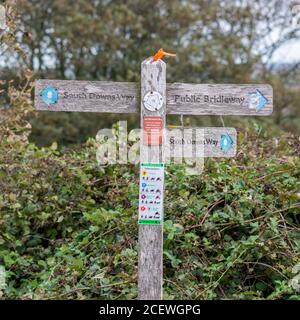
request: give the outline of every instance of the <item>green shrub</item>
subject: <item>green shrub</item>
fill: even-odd
[[[6,286],[1,290],[3,298],[24,299],[112,299],[137,298],[137,241],[138,167],[130,165],[99,167],[95,159],[95,142],[91,139],[80,148],[60,153],[55,144],[48,148],[39,148],[16,135],[2,135],[0,159],[0,264],[6,269]],[[259,136],[255,133],[245,132],[239,135],[239,150],[237,158],[206,161],[205,170],[200,176],[186,176],[183,167],[172,165],[167,167],[166,178],[164,264],[164,294],[166,299],[298,299],[299,295],[290,282],[298,275],[292,272],[299,261],[300,238],[299,232],[300,184],[299,138],[285,135],[279,140]]]

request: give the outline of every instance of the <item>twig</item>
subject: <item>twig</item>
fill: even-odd
[[[273,214],[278,213],[279,213],[290,210],[291,209],[300,208],[300,203],[296,203],[296,204],[287,208],[285,208],[278,210],[274,211]]]
[[[270,176],[277,175],[279,174],[288,172],[292,170],[292,167],[291,169],[283,170],[267,174],[252,180],[254,181],[254,182],[262,180]]]
[[[206,212],[200,223],[196,225],[190,226],[190,227],[186,229],[189,230],[200,227],[203,225],[206,219],[210,213],[216,206],[225,201],[222,197],[221,199],[217,200],[216,202],[212,204]]]
[[[282,272],[270,265],[260,262],[240,262],[240,264],[246,264],[261,265],[271,269],[276,272],[278,273],[287,280],[289,280],[289,278],[282,273]]]
[[[168,279],[165,279],[162,281],[167,282],[168,282],[174,285],[175,286],[186,295],[190,297],[190,295],[181,287],[176,283],[175,282]]]
[[[92,288],[90,287],[81,287],[79,288],[74,288],[55,297],[55,298],[60,297],[62,297],[78,291],[85,290],[89,290]],[[132,278],[131,280],[129,280],[122,282],[115,283],[109,284],[98,286],[95,287],[98,289],[100,289],[110,287],[116,286],[124,284],[131,282],[133,282]]]
[[[232,265],[227,268],[221,275],[217,280],[217,281],[214,282],[205,289],[198,294],[195,299],[195,300],[204,293],[211,288],[214,287],[216,288],[219,284],[219,283],[224,276],[230,269],[231,268],[233,267],[235,263],[247,250],[246,248],[245,250],[243,250],[239,256],[233,261]]]

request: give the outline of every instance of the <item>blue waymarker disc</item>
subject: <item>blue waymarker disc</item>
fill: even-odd
[[[232,148],[233,144],[233,140],[229,134],[227,132],[226,134],[222,134],[221,136],[220,145],[221,150],[226,153],[227,152]]]
[[[255,109],[257,113],[258,112],[264,108],[268,102],[268,100],[257,88],[256,92],[250,93],[249,96],[250,96],[249,107],[251,109]]]
[[[42,91],[40,95],[41,95],[42,99],[48,106],[51,105],[56,104],[58,100],[58,90],[54,87],[50,86],[46,86]]]

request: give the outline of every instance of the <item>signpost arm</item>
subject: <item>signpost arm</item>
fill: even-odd
[[[163,124],[163,129],[165,128],[166,106],[166,64],[161,60],[153,61],[152,57],[145,60],[141,65],[141,130],[142,128],[140,156],[141,163],[162,163],[164,160],[163,145],[152,145],[142,140],[145,138],[143,133],[144,121],[144,116],[156,116],[161,117]],[[143,300],[158,300],[162,299],[163,267],[163,214],[161,218],[162,223],[158,225],[145,224],[139,224],[139,252],[138,275],[138,299]],[[158,92],[163,99],[163,103],[159,110],[150,111],[144,106],[143,99],[148,92],[151,94]]]

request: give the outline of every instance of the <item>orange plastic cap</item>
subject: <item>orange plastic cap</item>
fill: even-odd
[[[169,53],[164,51],[162,47],[161,49],[159,49],[155,55],[153,57],[153,61],[158,61],[156,60],[161,59],[165,56],[171,56],[173,57],[177,55],[174,53]]]

